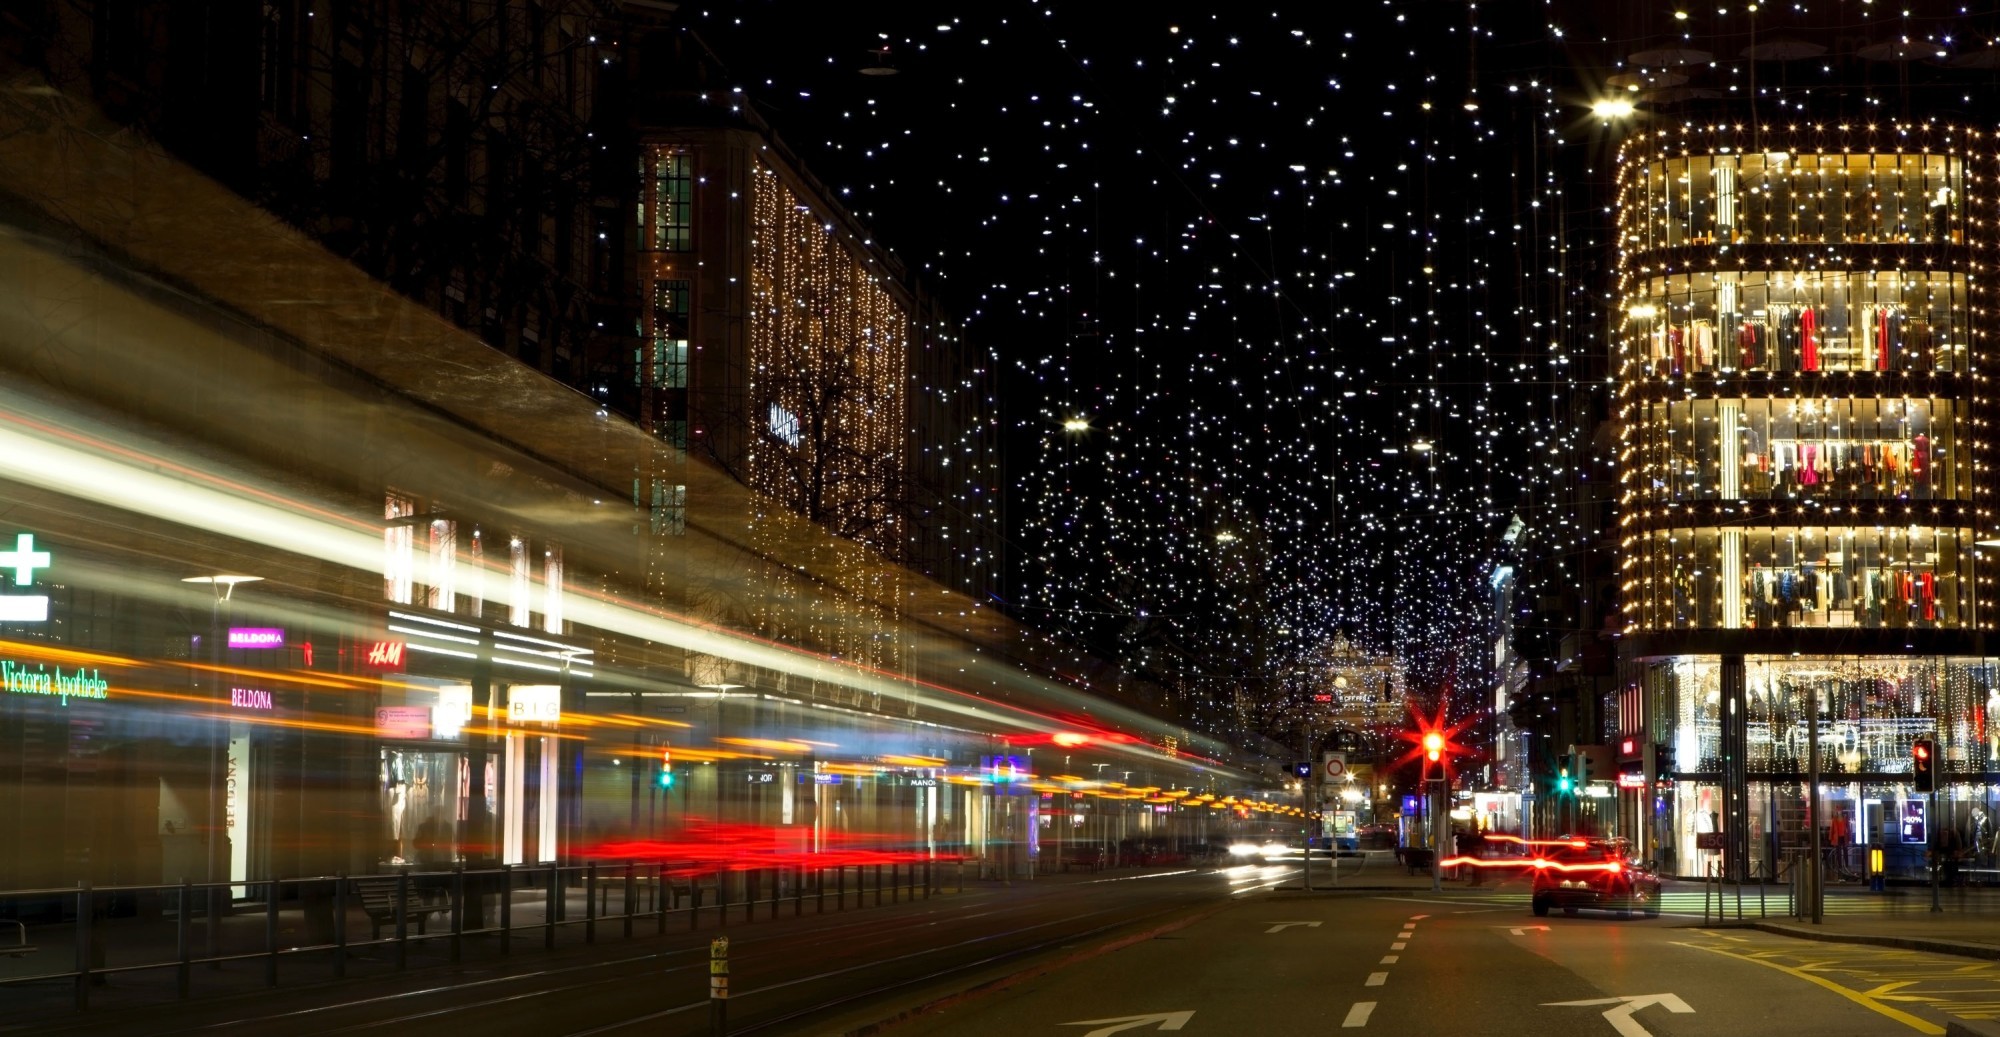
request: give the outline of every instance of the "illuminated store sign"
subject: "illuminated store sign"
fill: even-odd
[[[273,695],[268,690],[233,687],[230,690],[230,704],[233,708],[269,711],[274,709]]]
[[[558,723],[562,720],[561,687],[554,685],[515,685],[508,688],[508,720],[516,723],[529,722]]]
[[[0,660],[0,688],[11,694],[57,696],[66,707],[70,698],[95,699],[108,699],[108,682],[101,677],[97,669],[51,667],[38,663],[31,666],[10,660]]]
[[[36,550],[31,533],[18,533],[13,550],[0,551],[0,570],[10,570],[14,587],[25,588],[34,585],[34,570],[48,568],[52,562],[49,552]],[[47,622],[49,600],[46,595],[0,594],[0,622]]]
[[[281,628],[247,628],[231,627],[228,631],[228,647],[232,649],[264,649],[285,647],[285,631]]]
[[[365,644],[363,655],[364,662],[371,669],[400,672],[405,669],[407,643],[402,641],[376,641]]]

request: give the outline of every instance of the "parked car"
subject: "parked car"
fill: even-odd
[[[1553,906],[1572,916],[1581,908],[1617,910],[1622,916],[1638,910],[1648,917],[1658,917],[1661,881],[1653,871],[1630,858],[1624,841],[1579,839],[1544,848],[1532,861],[1531,905],[1534,916],[1546,916]]]

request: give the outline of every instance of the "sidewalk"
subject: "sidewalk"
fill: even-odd
[[[1931,891],[1926,887],[1894,887],[1886,894],[1828,890],[1822,924],[1781,916],[1740,923],[1762,931],[1803,939],[1882,946],[2000,961],[2000,891],[1956,889],[1940,890],[1940,912],[1931,911]]]

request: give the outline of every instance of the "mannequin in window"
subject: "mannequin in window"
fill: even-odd
[[[405,820],[407,807],[406,800],[406,786],[400,780],[390,787],[389,817],[392,838],[395,843],[394,852],[391,863],[402,863],[404,859]]]
[[[1952,194],[1950,187],[1939,187],[1931,197],[1927,213],[1927,229],[1930,238],[1935,241],[1942,241],[1946,238]]]

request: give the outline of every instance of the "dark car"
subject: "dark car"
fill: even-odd
[[[1569,916],[1584,908],[1617,910],[1622,916],[1638,910],[1648,917],[1658,917],[1661,881],[1653,872],[1628,857],[1623,841],[1579,839],[1540,847],[1532,863],[1532,911],[1537,916],[1546,916],[1554,906]]]

